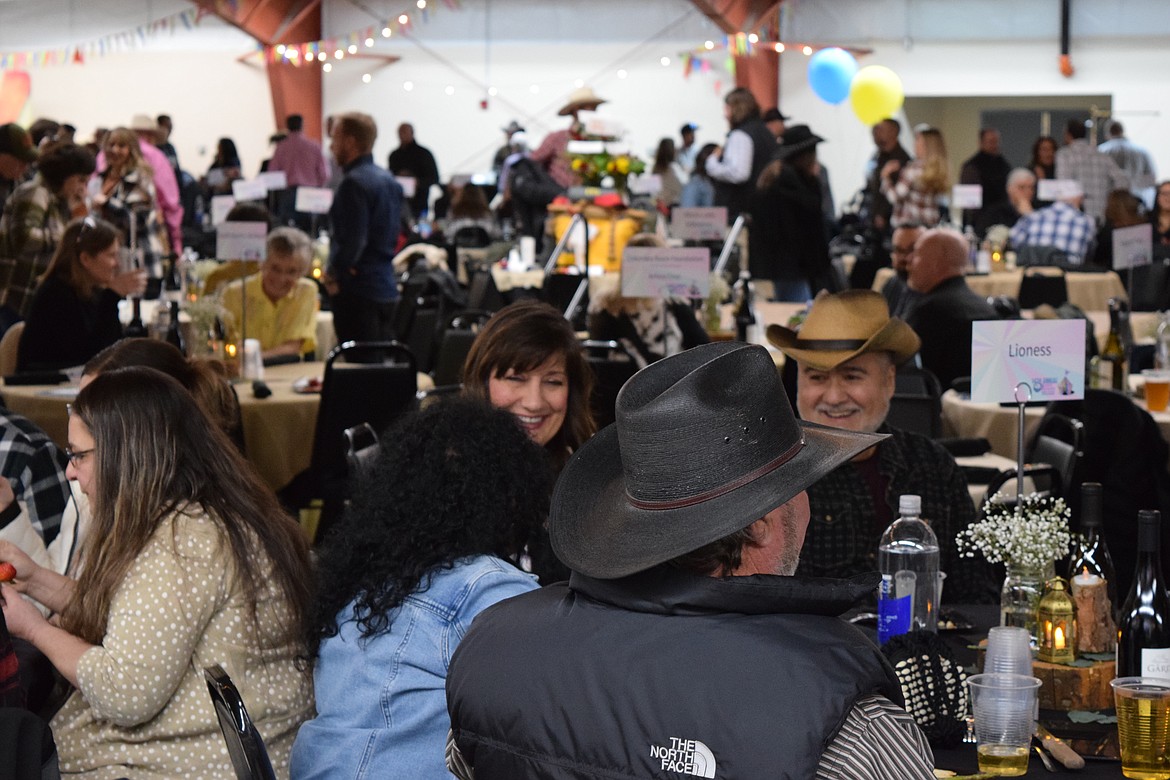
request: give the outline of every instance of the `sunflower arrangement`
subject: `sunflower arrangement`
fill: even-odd
[[[612,152],[607,148],[599,152],[587,153],[569,153],[572,169],[586,186],[611,187],[620,191],[627,190],[629,175],[643,173],[646,168],[645,162],[627,151]]]

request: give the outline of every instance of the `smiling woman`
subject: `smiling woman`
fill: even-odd
[[[119,298],[127,294],[141,293],[145,285],[145,271],[119,273],[119,233],[114,226],[100,219],[87,218],[69,224],[48,268],[40,280],[20,342],[18,354],[18,370],[51,370],[80,365],[123,336],[117,308]]]

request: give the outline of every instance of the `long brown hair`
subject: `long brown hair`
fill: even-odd
[[[494,314],[475,339],[464,364],[463,377],[464,394],[490,401],[489,381],[492,377],[501,378],[510,370],[520,372],[531,371],[556,355],[564,358],[569,387],[569,402],[565,422],[556,434],[545,446],[559,469],[567,460],[570,454],[582,445],[596,430],[590,404],[593,385],[593,374],[574,332],[561,313],[547,303],[530,299],[516,302]]]
[[[941,194],[950,190],[950,178],[947,155],[944,139],[940,131],[932,127],[922,129],[918,134],[923,138],[925,153],[923,160],[923,173],[919,180],[922,186],[929,194]]]
[[[92,256],[99,254],[120,241],[121,233],[112,223],[93,217],[75,220],[68,225],[46,270],[39,280],[42,284],[49,277],[56,277],[74,289],[83,301],[92,298],[97,288],[92,275],[81,263],[80,255],[84,253]]]
[[[106,161],[107,169],[102,172],[103,176],[111,172],[121,178],[133,170],[137,170],[147,176],[153,176],[153,167],[144,159],[136,132],[124,127],[118,127],[108,133],[103,143],[103,150],[107,149],[114,143],[120,143],[127,146],[129,156],[124,169],[113,170],[107,154]]]
[[[231,566],[242,582],[248,607],[254,612],[270,578],[284,595],[288,608],[287,641],[301,636],[312,592],[307,541],[293,520],[283,513],[275,497],[179,382],[151,368],[128,368],[102,373],[80,392],[71,410],[87,426],[94,440],[93,526],[82,553],[83,567],[73,597],[61,615],[62,627],[92,644],[103,641],[112,600],[138,556],[166,517],[190,507],[202,510],[220,529],[227,555],[225,565]]]

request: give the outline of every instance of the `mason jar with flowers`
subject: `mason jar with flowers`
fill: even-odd
[[[1001,625],[1026,627],[1035,640],[1037,636],[1037,608],[1047,580],[1055,575],[1055,561],[1067,555],[1071,540],[1069,525],[1070,510],[1063,499],[1034,493],[1024,495],[1020,507],[1007,503],[1008,498],[1000,492],[985,501],[983,518],[957,534],[957,545],[960,555],[973,558],[980,553],[990,564],[1003,563],[1006,567],[1006,575],[1001,592]]]

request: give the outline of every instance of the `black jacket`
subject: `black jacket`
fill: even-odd
[[[889,665],[870,639],[836,616],[876,587],[876,575],[863,581],[821,580],[763,575],[722,579],[695,576],[661,566],[624,579],[601,581],[573,573],[570,581],[504,601],[480,614],[454,654],[447,678],[448,705],[455,741],[479,780],[530,778],[650,778],[686,776],[685,765],[706,759],[709,775],[690,769],[692,775],[730,779],[813,777],[825,746],[831,742],[858,698],[875,692],[900,704],[902,693]]]
[[[954,379],[971,375],[971,334],[973,321],[999,319],[993,307],[982,297],[970,290],[962,276],[956,276],[942,282],[921,297],[906,317],[906,321],[915,331],[922,341],[920,353],[923,366],[937,375],[943,389],[948,388]]]
[[[830,262],[828,240],[822,209],[822,193],[818,179],[804,176],[789,164],[785,164],[776,180],[765,190],[755,189],[751,202],[752,224],[749,234],[751,272],[754,278],[791,280],[802,278],[808,281],[814,292],[825,283]]]

